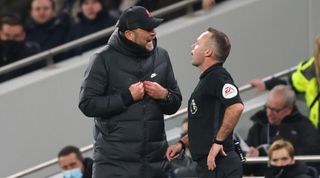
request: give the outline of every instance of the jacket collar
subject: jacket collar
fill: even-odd
[[[119,29],[116,29],[111,36],[108,42],[109,45],[114,48],[121,53],[132,57],[138,57],[145,58],[149,56],[153,53],[157,46],[157,41],[156,37],[153,41],[154,47],[155,48],[151,51],[147,50],[146,48],[139,45],[126,39],[126,38],[122,36],[118,30]]]
[[[218,69],[218,68],[222,68],[223,67],[223,63],[217,63],[211,66],[207,69],[200,75],[200,79],[204,78],[204,77],[212,71]]]

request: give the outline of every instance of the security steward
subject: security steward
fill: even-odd
[[[179,142],[170,146],[166,152],[166,156],[168,160],[176,159],[181,151],[188,145],[193,159],[198,163],[196,170],[199,178],[238,178],[242,177],[242,164],[238,155],[235,151],[232,137],[233,131],[239,119],[244,107],[240,98],[238,89],[234,83],[233,79],[223,66],[223,64],[229,54],[231,46],[228,38],[224,33],[212,28],[210,28],[198,37],[197,42],[192,45],[192,65],[198,67],[201,73],[199,82],[192,94],[189,100],[188,115],[189,124],[188,125],[188,134],[178,141]]]

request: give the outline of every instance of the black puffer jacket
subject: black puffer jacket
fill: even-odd
[[[96,53],[91,60],[81,87],[79,107],[84,114],[90,117],[95,117],[95,123],[97,132],[95,145],[93,178],[160,178],[165,177],[165,171],[168,167],[165,157],[165,152],[168,145],[166,139],[163,114],[174,114],[180,107],[182,98],[174,76],[169,56],[165,50],[156,46],[156,40],[154,40],[155,49],[150,52],[139,46],[126,40],[118,34],[117,29],[110,38],[108,45],[101,51]],[[151,80],[156,82],[168,89],[171,93],[170,99],[166,101],[155,100],[145,95],[144,99],[134,103],[128,89],[131,84],[145,80]]]

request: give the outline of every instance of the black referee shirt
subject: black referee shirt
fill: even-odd
[[[212,66],[205,71],[201,74],[199,83],[194,90],[189,100],[188,105],[188,118],[189,122],[188,127],[189,142],[189,146],[193,159],[197,161],[207,156],[213,143],[213,140],[222,122],[225,110],[227,107],[236,103],[242,103],[237,86],[235,85],[233,80],[231,76],[222,65],[222,63],[219,63]],[[224,151],[231,151],[234,147],[232,138],[232,134],[230,134],[225,141],[224,146]]]

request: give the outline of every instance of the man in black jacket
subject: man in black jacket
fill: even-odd
[[[35,43],[36,42],[27,41],[25,37],[26,37],[25,31],[19,16],[16,14],[8,14],[1,18],[0,23],[0,67],[4,66],[8,64],[12,63],[40,52],[40,48],[39,44]],[[43,66],[43,62],[39,62],[28,66],[11,72],[0,75],[0,82],[2,82],[26,73],[30,72]]]
[[[300,113],[295,105],[295,93],[289,86],[283,85],[278,85],[271,90],[268,96],[265,109],[259,111],[250,118],[254,123],[252,127],[250,128],[247,139],[247,143],[250,147],[250,148],[247,154],[248,157],[265,156],[267,148],[274,140],[285,139],[291,142],[296,149],[296,154],[301,155],[306,155],[319,154],[320,148],[320,139],[316,129],[307,118]],[[244,171],[248,174],[252,173],[256,175],[263,172],[253,169]]]
[[[118,27],[111,36],[107,46],[94,54],[86,71],[84,80],[81,86],[79,108],[87,117],[94,117],[95,125],[95,136],[93,178],[127,178],[131,177],[136,178],[162,178],[167,177],[168,164],[165,158],[165,152],[168,146],[166,139],[163,114],[173,114],[180,108],[182,98],[176,81],[168,54],[164,49],[157,47],[156,40],[156,33],[154,29],[162,22],[162,19],[154,18],[145,8],[138,6],[134,6],[124,11],[119,20]]]
[[[24,29],[24,28],[20,19],[17,14],[13,14],[11,15],[7,15],[1,18],[0,23],[0,67],[4,66],[5,65],[19,60],[37,53],[41,50],[38,44],[34,42],[28,41],[26,41],[25,37],[26,35]]]
[[[271,144],[275,140],[281,138],[289,140],[293,144],[298,155],[311,154],[319,154],[320,147],[319,143],[319,136],[315,127],[311,124],[309,120],[299,112],[295,105],[295,93],[291,90],[289,86],[279,85],[272,89],[268,96],[267,102],[264,109],[259,111],[253,115],[251,119],[255,124],[250,128],[247,139],[247,144],[251,147],[247,156],[258,156],[263,153],[258,151],[256,148],[264,144]],[[266,152],[263,154],[266,155]]]

